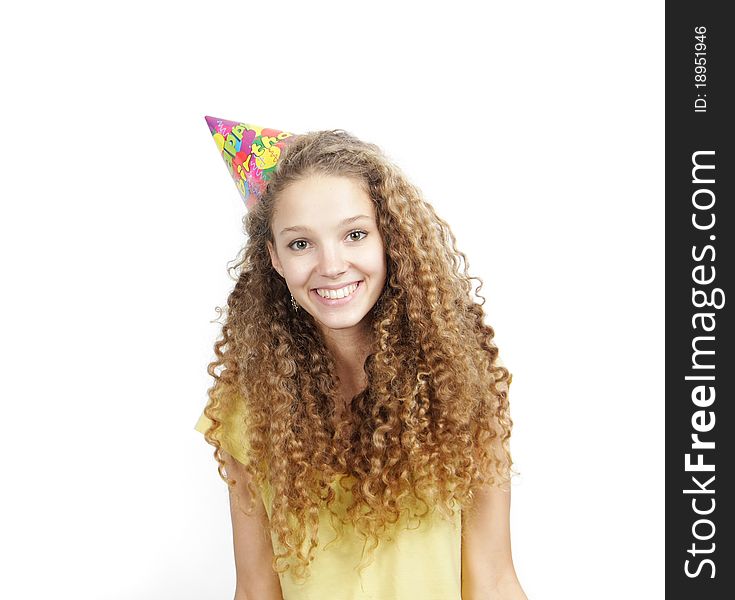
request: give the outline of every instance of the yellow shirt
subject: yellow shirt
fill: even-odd
[[[342,537],[330,544],[338,535],[331,523],[329,509],[320,510],[319,539],[315,560],[310,564],[310,577],[303,583],[295,583],[288,571],[279,575],[283,600],[461,600],[461,512],[456,508],[454,521],[448,521],[436,511],[422,518],[418,528],[415,519],[409,524],[403,517],[399,522],[400,526],[392,540],[382,539],[374,554],[374,561],[359,573],[356,568],[362,557],[363,541],[350,525],[344,525]],[[240,462],[244,462],[249,447],[241,432],[233,430],[224,421],[217,436],[223,448]],[[335,482],[331,485],[337,496],[332,508],[342,517],[351,500],[351,493]],[[267,489],[262,491],[264,504],[269,518],[272,510],[272,492]],[[212,423],[203,413],[194,428],[203,434]],[[279,548],[276,536],[272,535],[273,548]]]

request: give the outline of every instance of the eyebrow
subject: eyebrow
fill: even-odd
[[[338,227],[342,227],[348,225],[357,221],[361,219],[370,219],[369,215],[361,215],[363,214],[355,216],[345,219],[338,224]],[[293,226],[282,229],[279,235],[282,235],[289,232],[303,231],[306,232],[312,231],[308,227],[302,226]]]

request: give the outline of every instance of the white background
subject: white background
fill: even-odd
[[[234,577],[226,487],[217,475],[210,449],[193,429],[211,382],[206,370],[220,325],[211,323],[233,284],[225,269],[242,244],[243,206],[206,128],[204,114],[294,131],[340,127],[379,145],[400,165],[453,228],[473,274],[485,280],[486,309],[505,363],[512,372],[513,457],[520,472],[512,491],[512,533],[515,568],[530,599],[663,598],[663,159],[664,153],[663,2],[485,2],[418,3],[384,2],[149,2],[39,2],[4,10],[0,30],[3,81],[1,130],[2,389],[3,431],[0,443],[5,488],[0,515],[2,598],[98,600],[219,600],[233,597]]]

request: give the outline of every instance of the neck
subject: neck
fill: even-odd
[[[337,330],[326,329],[322,330],[326,346],[335,358],[338,374],[343,386],[349,389],[362,389],[366,384],[364,370],[364,363],[370,351],[371,331],[369,324],[362,322],[353,328]]]

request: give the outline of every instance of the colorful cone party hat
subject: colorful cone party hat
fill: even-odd
[[[283,148],[294,138],[294,134],[278,130],[206,116],[205,117],[209,129],[223,159],[248,209],[252,208],[261,197],[281,155]]]

